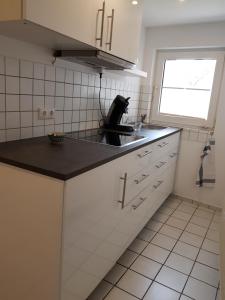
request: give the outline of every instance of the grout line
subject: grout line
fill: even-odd
[[[134,295],[123,289],[117,286],[118,283],[121,279],[127,272],[129,270],[138,274],[152,281],[142,298],[143,299],[151,287],[154,282],[156,282],[170,289],[179,293],[179,292],[170,287],[167,286],[155,280],[161,270],[164,266],[182,274],[188,277],[180,295],[180,298],[184,290],[188,280],[191,276],[190,275],[197,260],[198,255],[197,255],[195,260],[193,260],[184,256],[180,254],[176,254],[191,260],[193,263],[192,269],[188,275],[173,268],[165,265],[166,262],[171,254],[172,253],[176,253],[173,250],[180,239],[181,235],[184,233],[186,228],[190,222],[190,219],[187,223],[185,227],[181,232],[179,236],[176,240],[176,242],[171,250],[166,249],[160,246],[156,245],[157,246],[168,251],[169,251],[169,253],[163,264],[151,258],[147,257],[143,255],[144,250],[151,244],[153,244],[152,241],[157,233],[168,236],[159,232],[164,225],[166,225],[167,220],[171,217],[171,213],[167,219],[163,222],[156,220],[155,220],[151,218],[150,220],[152,220],[162,224],[160,228],[156,231],[152,229],[144,227],[144,229],[155,232],[154,236],[152,236],[150,240],[147,241],[138,237],[135,239],[138,239],[146,242],[147,243],[145,247],[139,253],[128,248],[127,250],[128,250],[136,254],[137,254],[137,256],[129,267],[127,267],[117,262],[117,264],[122,266],[126,268],[126,270],[124,274],[113,284],[109,282],[112,286],[112,287],[104,297],[104,300],[114,287],[116,287],[133,296],[135,296]],[[132,267],[132,266],[135,262],[140,256],[142,256],[159,264],[161,264],[161,266],[159,270],[153,279],[150,278],[130,268]],[[210,223],[211,225],[214,215],[214,213],[211,218],[211,221],[207,228],[206,235],[205,233],[204,237],[196,235],[197,236],[203,238],[203,240],[200,247],[198,247],[191,245],[191,246],[196,248],[199,249],[198,254],[199,254],[202,245],[206,237],[207,233],[210,228]],[[173,212],[175,212],[184,201],[183,201],[175,208],[173,208]],[[197,279],[197,280],[215,288],[215,287],[201,280]],[[193,212],[192,215],[193,216],[195,212],[198,208],[200,206],[197,206]],[[206,265],[208,267],[214,270],[218,270],[216,269]],[[175,239],[169,236],[168,237],[170,238],[175,240]],[[179,229],[176,227],[170,226],[177,229]],[[184,243],[189,245],[191,244],[186,243],[182,241]],[[210,253],[212,253],[206,250],[204,250]],[[158,209],[158,211],[156,213],[160,211]],[[136,296],[134,297],[138,299]],[[201,264],[204,265],[206,264]],[[217,290],[219,289],[218,287]]]
[[[184,292],[185,288],[190,277],[192,277],[191,274],[195,265],[197,261],[198,256],[202,248],[202,246],[206,238],[206,236],[209,230],[211,224],[213,220],[213,216],[212,215],[211,220],[207,228],[207,231],[205,235],[204,234],[204,238],[202,242],[200,248],[199,246],[199,250],[193,265],[189,275],[188,276],[187,280],[183,288],[182,293]],[[197,279],[197,280],[201,281],[202,280]],[[207,282],[206,284],[208,284],[210,286]]]

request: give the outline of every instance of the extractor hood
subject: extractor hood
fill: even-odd
[[[119,70],[130,69],[136,66],[132,63],[128,61],[103,51],[93,49],[95,50],[56,50],[55,52],[55,56],[64,60],[76,63],[80,63],[96,68],[104,68],[110,70]]]

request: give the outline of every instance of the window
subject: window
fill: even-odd
[[[152,116],[154,121],[166,121],[186,125],[192,125],[212,127],[214,122],[216,108],[216,104],[222,73],[223,61],[224,53],[212,51],[207,52],[193,51],[185,52],[181,51],[171,52],[159,52],[157,58],[155,80],[155,86],[153,106],[153,112]]]

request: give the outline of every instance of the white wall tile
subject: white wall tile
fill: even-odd
[[[5,101],[5,94],[0,94],[0,111],[5,111],[5,106],[6,108]]]
[[[55,74],[56,72],[54,67],[49,65],[46,65],[45,68],[45,80],[51,81],[55,81]]]
[[[19,76],[19,60],[15,58],[10,58],[6,57],[6,62],[5,60],[6,66],[6,75],[15,76]]]
[[[78,97],[78,99],[81,95],[81,86],[79,85],[74,85],[73,93],[73,97]]]
[[[81,86],[81,97],[83,98],[87,98],[88,94],[88,90],[87,86]]]
[[[56,81],[59,82],[65,82],[65,78],[66,70],[63,68],[61,68],[57,67],[56,70]]]
[[[72,70],[66,70],[65,82],[68,83],[73,84],[74,80],[73,75],[74,77],[74,74]]]
[[[77,123],[80,122],[80,112],[78,111],[73,111],[73,115],[72,120],[73,123]]]
[[[72,124],[70,123],[66,124],[64,124],[63,129],[64,132],[71,132],[72,128]]]
[[[19,88],[20,86],[19,81],[19,77],[15,77],[7,76],[6,79],[6,93],[9,94],[19,94],[20,89]]]
[[[72,111],[64,111],[64,123],[72,123]]]
[[[7,112],[6,115],[6,128],[16,128],[20,127],[20,113],[18,112]]]
[[[64,108],[64,97],[56,97],[55,100],[55,109],[58,110],[63,110]]]
[[[5,76],[1,75],[0,76],[0,93],[5,93]]]
[[[33,92],[33,81],[32,79],[22,78],[20,80],[20,94],[31,95]]]
[[[73,85],[69,84],[65,84],[65,97],[72,97],[73,95]]]
[[[56,124],[55,127],[55,131],[58,132],[63,132],[63,124]]]
[[[55,82],[47,81],[45,81],[45,95],[50,96],[54,96],[55,94]]]
[[[36,111],[40,108],[44,108],[44,96],[33,96],[33,110]]]
[[[33,126],[39,126],[44,125],[44,120],[39,120],[38,113],[39,112],[34,111],[33,114]]]
[[[4,130],[0,130],[0,142],[5,142],[6,140],[6,131]]]
[[[0,112],[0,129],[5,129],[5,113]]]
[[[44,127],[45,131],[45,135],[50,134],[54,132],[54,125],[48,125]]]
[[[6,132],[6,140],[9,141],[16,140],[20,139],[20,129],[7,129]]]
[[[34,79],[33,84],[33,94],[36,95],[44,95],[44,80],[40,80]]]
[[[63,119],[64,113],[63,111],[56,111],[55,114],[55,124],[59,124],[63,123]]]
[[[76,72],[75,70],[74,75],[74,84],[81,84],[81,80],[82,82],[81,77],[81,72]]]
[[[56,90],[55,95],[58,96],[64,96],[65,92],[65,87],[64,83],[62,83],[56,82]]]
[[[81,99],[79,98],[74,98],[73,101],[73,110],[79,110],[80,108],[80,103]]]
[[[88,74],[84,73],[82,73],[82,82],[81,80],[82,84],[83,85],[88,85]]]
[[[34,127],[33,130],[33,136],[36,137],[43,136],[44,134],[44,126],[36,126],[38,127]]]
[[[19,95],[13,95],[7,94],[6,97],[6,111],[19,111]]]
[[[21,117],[20,115],[21,121],[21,126],[23,127],[27,127],[32,126],[32,112],[21,112]]]
[[[64,109],[64,110],[68,110],[72,111],[73,104],[72,99],[73,98],[65,98]]]
[[[45,69],[43,64],[35,63],[34,66],[34,78],[39,79],[44,79],[44,77]]]
[[[32,127],[28,127],[26,128],[21,128],[21,139],[31,138],[33,135],[33,129]]]
[[[5,74],[5,60],[4,56],[0,56],[0,74]]]
[[[55,101],[54,97],[48,96],[46,96],[45,99],[45,108],[48,109],[54,109],[55,105],[55,103],[54,99]]]
[[[20,76],[23,77],[29,78],[33,78],[33,63],[29,61],[22,61],[24,60],[20,61]]]

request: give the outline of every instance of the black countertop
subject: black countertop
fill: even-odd
[[[65,138],[63,145],[52,145],[49,141],[48,137],[41,137],[15,141],[0,143],[0,162],[28,170],[62,180],[67,180],[110,161],[137,149],[180,131],[182,129],[172,128],[169,127],[162,130],[153,130],[143,129],[137,134],[147,137],[147,138],[138,142],[122,147],[118,147],[84,141]]]

